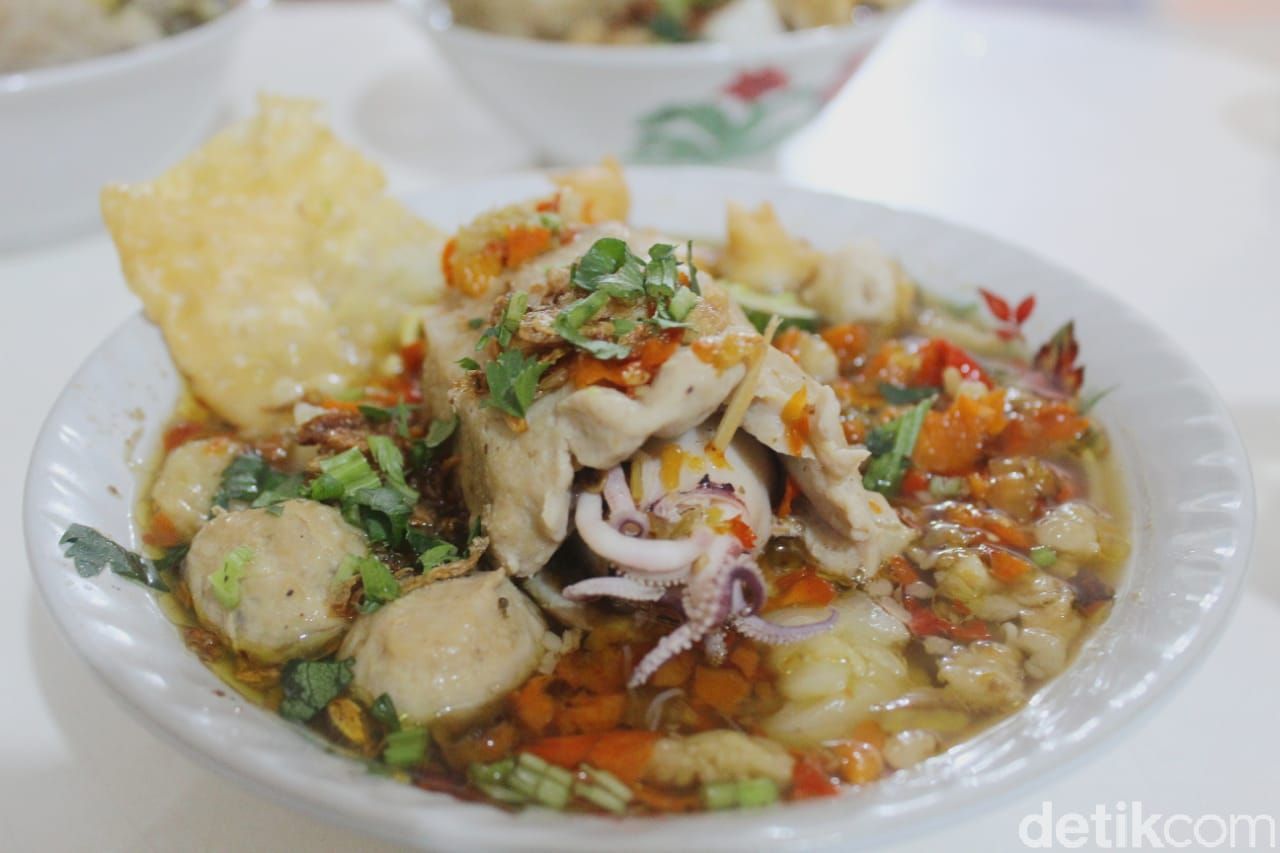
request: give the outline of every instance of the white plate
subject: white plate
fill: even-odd
[[[1064,319],[1075,317],[1090,387],[1118,386],[1098,407],[1125,471],[1133,518],[1133,554],[1110,618],[1087,641],[1071,668],[1036,694],[1025,709],[965,744],[865,790],[753,812],[621,821],[532,810],[517,815],[427,792],[367,774],[360,764],[326,752],[314,737],[232,694],[188,651],[147,590],[108,573],[82,580],[56,544],[67,524],[80,522],[137,545],[129,513],[139,494],[138,470],[152,456],[180,384],[159,333],[139,315],[120,328],[90,357],[58,400],[36,444],[26,486],[25,526],[30,563],[45,600],[70,640],[103,680],[155,730],[214,767],[277,799],[343,825],[422,847],[485,849],[735,849],[766,844],[794,847],[839,840],[847,845],[871,845],[939,822],[962,819],[1078,759],[1169,693],[1221,633],[1240,588],[1252,536],[1253,493],[1245,454],[1228,414],[1202,373],[1168,340],[1125,306],[1074,276],[992,238],[926,217],[794,188],[760,176],[704,169],[631,169],[635,222],[708,239],[722,234],[723,202],[771,200],[788,226],[828,249],[854,236],[875,236],[930,290],[969,300],[978,284],[1015,298],[1034,291],[1039,301],[1028,337],[1042,340]],[[412,196],[413,207],[442,226],[452,226],[489,207],[545,191],[545,178],[522,174]]]

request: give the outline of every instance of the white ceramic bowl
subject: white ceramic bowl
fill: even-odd
[[[1133,518],[1133,554],[1110,617],[1086,642],[1071,667],[1037,693],[1025,708],[967,743],[864,790],[756,811],[620,821],[537,810],[516,814],[427,792],[367,774],[361,764],[328,753],[307,733],[233,695],[184,646],[147,590],[108,573],[82,580],[60,552],[56,541],[70,522],[84,522],[126,542],[139,541],[129,513],[140,493],[137,469],[152,455],[181,388],[158,331],[139,316],[112,333],[57,400],[34,450],[26,487],[25,526],[30,563],[46,603],[75,647],[109,686],[158,732],[225,773],[290,804],[344,825],[414,845],[446,849],[677,850],[791,849],[827,842],[869,846],[938,822],[960,820],[1078,760],[1168,694],[1207,652],[1227,621],[1242,580],[1252,535],[1253,495],[1245,453],[1224,407],[1200,371],[1164,336],[1119,302],[1060,269],[989,237],[924,216],[794,188],[762,176],[706,169],[631,169],[635,222],[703,238],[722,236],[723,201],[772,201],[786,225],[828,248],[859,234],[879,239],[925,286],[955,298],[972,299],[977,284],[1008,294],[1036,293],[1040,304],[1027,332],[1032,339],[1045,337],[1066,317],[1075,317],[1091,387],[1118,386],[1098,407],[1123,466]],[[493,205],[545,192],[550,185],[539,175],[525,175],[436,190],[410,198],[413,207],[442,226],[452,226]]]
[[[782,139],[812,119],[852,73],[897,18],[898,12],[879,13],[851,25],[790,32],[747,45],[703,43],[625,46],[571,44],[503,36],[453,24],[445,0],[397,0],[484,103],[532,142],[549,162],[572,165],[593,162],[609,154],[634,163],[741,163],[761,161]]]
[[[237,6],[201,26],[133,49],[63,65],[0,76],[0,242],[0,250],[24,246],[70,234],[98,221],[98,192],[107,182],[140,180],[151,175],[192,148],[210,128],[220,104],[218,95],[234,45],[253,13],[270,0],[242,0]]]

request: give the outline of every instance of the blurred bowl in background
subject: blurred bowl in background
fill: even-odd
[[[77,232],[99,221],[99,191],[108,182],[138,180],[151,175],[193,147],[211,127],[220,103],[218,96],[236,42],[252,16],[271,0],[243,0],[210,22],[141,46],[73,63],[0,76],[0,246],[0,250],[23,247]]]
[[[786,137],[812,119],[852,74],[901,14],[897,11],[880,12],[845,26],[795,30],[743,44],[704,42],[646,45],[600,45],[547,41],[499,35],[455,24],[445,0],[397,0],[485,104],[520,132],[553,164],[582,164],[612,155],[633,163],[741,163],[763,159]]]

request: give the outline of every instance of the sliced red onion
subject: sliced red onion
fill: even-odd
[[[584,493],[579,496],[574,520],[579,534],[586,545],[600,557],[617,565],[628,573],[642,575],[667,575],[687,573],[691,565],[706,549],[706,537],[696,535],[690,538],[674,540],[638,539],[624,535],[603,520],[603,502],[600,494]]]
[[[565,587],[562,592],[567,599],[577,601],[589,598],[605,596],[633,601],[657,601],[665,595],[666,591],[663,587],[646,585],[625,577],[610,576],[590,578]]]
[[[743,635],[760,642],[772,645],[786,644],[803,641],[829,631],[835,624],[837,615],[834,609],[829,609],[828,617],[817,622],[798,625],[783,625],[752,615],[737,617],[733,626]]]
[[[639,511],[634,502],[629,485],[621,466],[616,466],[608,471],[604,484],[603,491],[604,499],[609,508],[609,524],[624,535],[637,538],[647,536],[650,528],[648,515]]]

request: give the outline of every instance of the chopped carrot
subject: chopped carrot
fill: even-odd
[[[799,489],[793,478],[788,476],[785,483],[783,495],[780,501],[776,514],[781,518],[789,517],[792,514],[794,498],[799,494]]]
[[[903,494],[908,495],[913,495],[919,492],[928,490],[931,477],[925,472],[917,468],[913,467],[908,470],[903,479],[901,487]]]
[[[1003,549],[992,549],[990,556],[990,562],[991,574],[1003,583],[1012,583],[1023,577],[1032,567],[1030,562],[1023,558]]]
[[[626,783],[632,784],[640,778],[651,757],[654,745],[659,738],[658,733],[645,730],[620,730],[600,735],[588,754],[587,763],[613,774]]]
[[[164,512],[157,512],[152,515],[148,528],[143,537],[145,543],[154,547],[169,548],[182,544],[183,538],[170,518]]]
[[[785,353],[794,360],[798,360],[798,356],[803,339],[808,333],[793,326],[778,332],[773,341],[773,347]]]
[[[783,407],[779,416],[784,426],[789,454],[795,456],[800,455],[808,442],[811,430],[810,417],[808,409],[807,386],[802,384]]]
[[[728,715],[733,713],[750,692],[750,686],[745,677],[737,669],[713,668],[699,665],[695,669],[692,686],[692,695],[721,713]]]
[[[898,554],[886,560],[885,567],[890,580],[900,587],[904,587],[921,580],[921,576],[915,567],[905,558]]]
[[[812,758],[806,756],[798,759],[794,766],[792,777],[792,794],[795,799],[803,799],[835,795],[839,789],[828,774],[820,768]]]
[[[753,529],[743,520],[741,516],[735,516],[727,522],[728,533],[738,539],[743,548],[749,551],[753,550],[755,546],[757,537]]]
[[[512,697],[514,713],[521,724],[537,734],[542,734],[554,719],[556,710],[555,700],[550,696],[547,689],[553,679],[549,675],[536,675],[528,680]]]
[[[639,784],[632,787],[633,792],[637,800],[654,811],[665,813],[672,813],[696,811],[701,808],[701,800],[698,794],[694,793],[686,794],[676,794],[643,784]]]
[[[790,607],[816,607],[829,605],[836,598],[837,592],[834,584],[819,576],[813,568],[805,568],[784,574],[776,581],[777,591],[766,603],[764,610],[769,611]]]
[[[849,323],[830,327],[822,331],[821,336],[834,351],[841,366],[846,368],[852,366],[853,362],[865,352],[870,335],[867,327],[857,324]]]
[[[979,500],[984,500],[990,488],[990,484],[986,477],[977,472],[972,472],[967,477],[968,484],[971,494]]]
[[[884,770],[884,761],[879,749],[865,742],[855,740],[839,743],[832,747],[832,751],[840,761],[839,774],[844,781],[853,784],[867,784],[881,777]]]
[[[661,335],[647,339],[640,346],[638,353],[638,358],[642,367],[650,371],[655,370],[667,361],[678,350],[683,338],[683,331],[679,329],[671,329]]]
[[[572,769],[587,761],[587,758],[602,736],[598,734],[582,734],[577,735],[543,738],[525,745],[524,749],[553,764]]]
[[[855,726],[851,733],[851,739],[869,744],[877,749],[883,749],[886,739],[886,733],[879,723],[872,719],[864,719]]]
[[[506,252],[505,263],[508,268],[514,268],[544,252],[551,246],[552,233],[548,228],[540,226],[509,226],[506,235]]]
[[[682,686],[687,682],[693,673],[695,661],[691,651],[685,651],[667,660],[652,676],[649,683],[656,688],[668,688]]]
[[[595,733],[613,730],[621,723],[626,707],[626,694],[621,692],[605,694],[582,694],[572,697],[562,704],[555,716],[555,724],[558,731],[563,734]]]
[[[448,286],[454,287],[452,263],[457,247],[456,238],[450,238],[446,243],[441,254],[441,271]]]
[[[956,397],[944,412],[930,411],[926,416],[912,455],[912,461],[920,468],[928,472],[945,475],[961,475],[971,473],[981,461],[984,448],[989,439],[1003,431],[1008,422],[1003,410],[1004,404],[1004,391],[993,391],[980,399],[964,395]]]
[[[761,661],[760,651],[754,646],[745,642],[741,642],[735,646],[728,656],[728,662],[735,667],[748,679],[753,679],[758,671]]]
[[[570,362],[569,372],[575,387],[582,388],[598,385],[608,385],[624,390],[641,382],[644,378],[642,372],[636,369],[635,362],[631,360],[603,360],[579,351]]]
[[[626,678],[623,655],[617,646],[609,646],[598,650],[579,649],[560,658],[555,670],[555,675],[574,688],[581,689],[597,694],[614,693],[624,689]]]
[[[998,446],[1001,452],[1012,455],[1044,455],[1079,439],[1089,429],[1090,423],[1087,417],[1080,416],[1071,403],[1055,401],[1041,404],[1031,409],[1018,412],[1011,418],[1007,429],[1001,434]]]
[[[357,403],[351,401],[334,399],[331,398],[321,401],[320,406],[326,410],[343,412],[348,413],[359,413],[359,407]]]

